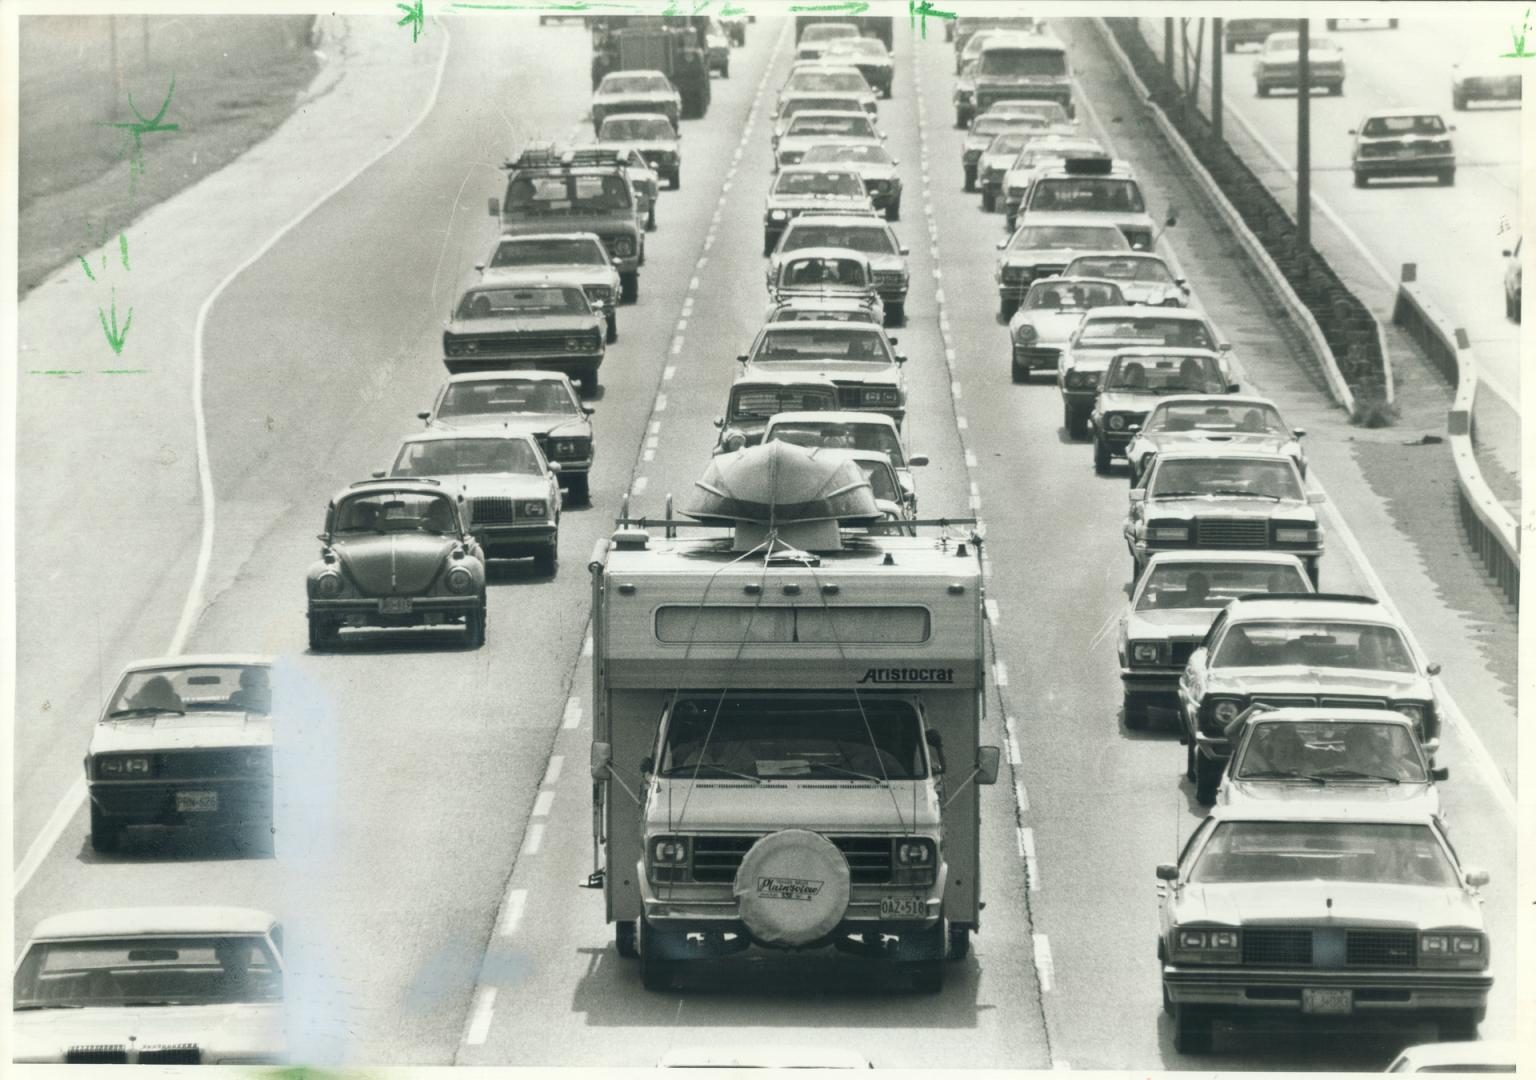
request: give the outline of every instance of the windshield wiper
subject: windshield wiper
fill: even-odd
[[[695,767],[691,766],[680,766],[672,768],[665,775],[670,778],[686,778],[704,777],[706,773],[724,774],[733,777],[751,781],[757,784],[763,783],[763,779],[757,776],[740,772],[719,765],[706,764]]]
[[[1278,503],[1282,497],[1264,492],[1257,492],[1239,489],[1213,489],[1204,493],[1213,496],[1264,498]]]
[[[853,770],[837,765],[825,762],[808,762],[808,768],[816,768],[827,769],[847,776],[880,784],[884,784],[887,782],[884,778]]]
[[[1204,493],[1193,491],[1177,490],[1179,491],[1158,491],[1153,493],[1152,498],[1172,498],[1195,497],[1199,496]]]
[[[184,710],[164,707],[145,706],[116,710],[108,714],[108,719],[116,719],[137,716],[160,715],[185,715]]]
[[[1394,776],[1370,773],[1339,767],[1332,767],[1309,774],[1309,778],[1321,780],[1328,779],[1351,779],[1374,780],[1395,784],[1402,783],[1400,779]]]
[[[1321,783],[1322,777],[1310,774],[1302,774],[1296,769],[1280,770],[1272,770],[1245,771],[1235,777],[1239,780],[1260,779],[1293,779],[1306,780]]]

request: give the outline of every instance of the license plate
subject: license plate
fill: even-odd
[[[921,899],[910,897],[893,897],[887,896],[880,899],[880,918],[922,918],[926,913],[925,905]]]
[[[1396,151],[1396,156],[1400,159],[1411,159],[1418,156],[1417,151],[1410,148],[1401,148]]]
[[[1302,993],[1302,1012],[1308,1014],[1337,1015],[1349,1015],[1353,1009],[1352,989],[1325,989],[1303,988]]]
[[[201,812],[218,812],[218,793],[214,791],[182,791],[176,793],[176,808],[178,813]]]
[[[412,600],[408,597],[386,597],[381,599],[381,613],[386,614],[409,614],[412,609]]]

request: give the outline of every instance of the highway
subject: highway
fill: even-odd
[[[617,957],[599,893],[578,888],[591,868],[589,554],[630,491],[633,511],[653,513],[702,473],[731,380],[762,312],[761,210],[771,175],[766,109],[788,69],[788,21],[758,18],[704,119],[684,123],[685,188],[662,195],[636,304],[624,307],[602,373],[592,505],[564,509],[559,574],[547,581],[518,566],[496,572],[485,648],[466,652],[453,632],[376,634],[323,656],[305,653],[302,580],[330,494],[385,462],[441,380],[440,322],[497,232],[484,201],[501,190],[500,160],[528,138],[586,132],[588,37],[578,26],[536,28],[530,15],[439,18],[400,77],[421,95],[384,104],[393,149],[359,141],[334,150],[335,191],[278,238],[241,235],[227,254],[254,259],[196,319],[172,321],[161,383],[125,408],[102,395],[70,404],[99,421],[73,450],[92,462],[123,437],[130,462],[80,510],[56,486],[69,446],[22,454],[18,489],[38,494],[40,515],[18,558],[97,543],[81,576],[21,579],[18,618],[44,624],[63,590],[83,601],[61,634],[25,642],[19,683],[29,702],[18,730],[16,855],[38,851],[16,894],[17,936],[53,912],[121,903],[234,902],[273,910],[286,921],[295,1055],[316,1064],[651,1065],[668,1049],[751,1043],[850,1047],[884,1068],[1381,1069],[1402,1044],[1435,1039],[1430,1027],[1320,1035],[1218,1030],[1214,1056],[1181,1059],[1159,1006],[1154,865],[1170,859],[1204,814],[1180,779],[1183,752],[1169,732],[1127,733],[1120,722],[1112,623],[1125,599],[1124,476],[1094,477],[1089,446],[1066,439],[1053,385],[1012,386],[990,270],[1004,223],[960,190],[960,132],[951,128],[952,51],[935,32],[924,42],[898,21],[896,94],[879,109],[907,187],[898,234],[912,248],[912,288],[899,338],[910,386],[909,447],[932,458],[917,475],[921,513],[986,519],[993,662],[986,740],[1009,747],[1003,780],[982,797],[985,914],[970,957],[952,968],[940,998],[918,997],[852,957],[732,960],[701,984],[667,995],[643,991],[637,964]],[[191,837],[102,857],[90,852],[84,809],[68,802],[101,690],[123,660],[167,649],[269,653],[279,657],[278,820],[273,858]],[[1306,420],[1314,484],[1332,493],[1324,589],[1403,593],[1411,627],[1447,666],[1446,687],[1472,701],[1501,692],[1452,642],[1458,618],[1388,532],[1351,527],[1381,508],[1353,470],[1346,423],[1297,370],[1279,305],[1257,291],[1233,241],[1193,211],[1162,242],[1234,345],[1245,383]],[[1450,726],[1442,753],[1451,831],[1464,864],[1484,867],[1496,982],[1484,1037],[1513,1035],[1515,830],[1508,789],[1487,759],[1512,760],[1512,718],[1466,710],[1475,723]],[[1095,32],[1082,21],[1053,21],[1074,52],[1082,124],[1135,166],[1153,206],[1199,208],[1199,198],[1160,148]],[[1480,245],[1470,225],[1421,207],[1441,189],[1355,192],[1371,209],[1338,208],[1356,228],[1392,235],[1389,209],[1459,244]],[[22,384],[20,445],[44,447],[60,384]],[[76,348],[50,320],[46,287],[21,306],[21,338],[42,353]],[[1502,191],[1513,216],[1512,165],[1490,164],[1459,175],[1456,200]],[[186,606],[209,504],[218,507],[200,603]],[[233,266],[196,266],[187,293],[199,306]],[[115,548],[103,523],[116,510],[146,524]],[[200,487],[191,399],[206,417],[206,490]],[[1483,151],[1495,163],[1503,114],[1489,114]],[[187,230],[171,202],[145,226]],[[1353,111],[1371,78],[1362,64],[1343,103]]]

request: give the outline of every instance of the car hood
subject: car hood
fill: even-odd
[[[1016,337],[1017,328],[1027,324],[1033,326],[1037,332],[1036,344],[1062,343],[1068,338],[1081,321],[1083,311],[1053,311],[1046,308],[1036,311],[1031,311],[1016,321],[1013,332]]]
[[[584,418],[561,413],[501,413],[457,415],[450,420],[438,420],[430,426],[435,430],[461,430],[479,427],[538,435],[556,435],[566,437],[589,436],[591,424]]]
[[[207,747],[270,747],[273,741],[271,717],[232,709],[227,711],[198,710],[181,715],[144,716],[99,722],[93,732],[89,750],[93,754],[127,751],[193,749]]]
[[[1143,437],[1158,450],[1194,448],[1206,445],[1232,446],[1272,453],[1293,452],[1298,445],[1293,438],[1266,433],[1260,434],[1230,432],[1207,432],[1193,430],[1187,432],[1159,433]]]
[[[533,272],[547,277],[552,284],[579,286],[598,285],[612,285],[618,276],[612,267],[598,264],[584,265],[558,264],[518,265],[517,272]],[[489,267],[481,274],[481,281],[486,284],[497,282],[503,273],[502,268]]]
[[[445,490],[458,494],[467,499],[489,497],[500,497],[516,499],[548,499],[549,481],[543,476],[523,474],[470,474],[439,478]]]
[[[569,332],[573,333],[591,330],[600,323],[597,317],[590,314],[580,315],[545,315],[534,318],[498,317],[487,318],[453,319],[447,325],[448,333],[460,336],[498,335],[528,333]]]
[[[1303,500],[1283,500],[1275,503],[1269,499],[1219,496],[1199,496],[1190,498],[1165,498],[1149,499],[1145,505],[1147,519],[1193,518],[1217,516],[1226,518],[1261,519],[1282,517],[1288,520],[1306,521],[1316,524],[1317,512]]]
[[[1017,152],[1000,154],[982,154],[978,163],[978,168],[983,171],[1003,171],[1012,160],[1017,157]]]
[[[1198,921],[1238,927],[1266,926],[1363,927],[1418,929],[1483,929],[1483,918],[1479,903],[1460,888],[1351,882],[1290,881],[1277,882],[1186,884],[1171,905],[1175,922],[1182,925]]]
[[[1272,802],[1305,800],[1309,804],[1322,806],[1343,803],[1353,804],[1366,800],[1397,806],[1406,804],[1421,807],[1425,812],[1435,816],[1440,815],[1440,800],[1437,785],[1429,783],[1405,782],[1396,784],[1377,782],[1336,780],[1321,784],[1304,780],[1237,780],[1227,779],[1218,795],[1218,803],[1225,805],[1261,805]]]
[[[1258,667],[1223,667],[1211,669],[1207,694],[1241,693],[1251,697],[1266,694],[1346,694],[1393,699],[1429,700],[1432,695],[1429,685],[1416,673],[1397,673],[1352,669],[1307,667],[1302,665],[1275,665]]]
[[[1140,283],[1118,280],[1116,282],[1127,303],[1139,303],[1160,302],[1169,295],[1180,296],[1182,291],[1176,284],[1149,282]]]
[[[417,532],[401,532],[335,540],[331,546],[346,573],[367,596],[412,595],[427,591],[458,542],[456,538]]]
[[[846,381],[853,379],[863,382],[878,382],[894,384],[899,381],[899,371],[896,367],[855,361],[844,362],[823,358],[800,360],[774,360],[763,366],[748,364],[746,375],[755,377],[767,372],[776,374],[780,373],[805,378],[818,378],[836,381]]]
[[[223,1057],[279,1057],[287,1055],[282,1004],[220,1004],[216,1005],[25,1010],[13,1014],[15,1043],[9,1057],[17,1061],[62,1062],[68,1049],[75,1046],[136,1046],[140,1048],[194,1044],[201,1048],[205,1064]]]
[[[1146,414],[1155,406],[1160,397],[1167,396],[1150,391],[1139,392],[1127,390],[1101,391],[1098,399],[1100,411],[1107,412],[1113,411]]]
[[[1097,347],[1078,345],[1071,350],[1067,364],[1068,370],[1094,371],[1102,374],[1107,370],[1115,352],[1122,348],[1129,347],[1131,343],[1117,342]]]
[[[676,92],[664,90],[654,90],[652,91],[632,91],[601,93],[595,93],[593,97],[593,105],[607,106],[637,103],[676,103],[680,98]]]
[[[1153,609],[1144,611],[1132,611],[1127,615],[1126,626],[1127,637],[1131,639],[1203,638],[1220,609],[1213,608],[1200,608]]]
[[[1072,249],[1052,249],[1048,248],[1036,249],[1027,249],[1007,250],[998,258],[1002,266],[1032,266],[1043,263],[1067,265],[1078,253]]]
[[[818,832],[903,835],[912,833],[915,818],[918,830],[937,828],[940,817],[936,795],[927,781],[891,781],[888,787],[854,779],[766,781],[758,785],[747,781],[711,778],[690,782],[686,777],[658,778],[653,784],[647,806],[647,828],[653,832],[699,832],[728,831],[762,833],[797,827]],[[687,816],[677,813],[687,799]]]
[[[575,213],[508,213],[504,208],[500,228],[502,233],[511,235],[590,232],[603,237],[612,237],[620,234],[634,236],[639,230],[635,221],[635,207],[617,209],[610,213],[585,212]]]
[[[859,173],[864,180],[895,180],[899,178],[897,169],[889,164],[875,162],[839,162],[838,164]]]

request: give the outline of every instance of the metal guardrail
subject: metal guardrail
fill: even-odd
[[[1455,395],[1447,419],[1449,441],[1456,472],[1459,509],[1462,523],[1472,544],[1511,604],[1519,610],[1520,536],[1517,522],[1485,482],[1475,456],[1474,410],[1478,385],[1477,364],[1465,330],[1456,326],[1430,301],[1416,279],[1416,264],[1404,264],[1393,314],[1393,322],[1404,329],[1455,387]]]
[[[1334,400],[1353,416],[1355,410],[1355,398],[1315,317],[1297,294],[1261,242],[1159,107],[1152,105],[1148,111],[1165,140],[1191,175],[1274,291],[1315,355]],[[1143,100],[1150,102],[1152,95],[1135,70],[1129,58],[1102,18],[1093,18],[1093,23],[1125,76]],[[1386,371],[1386,385],[1389,402],[1392,389],[1391,369],[1379,321],[1376,328]]]

